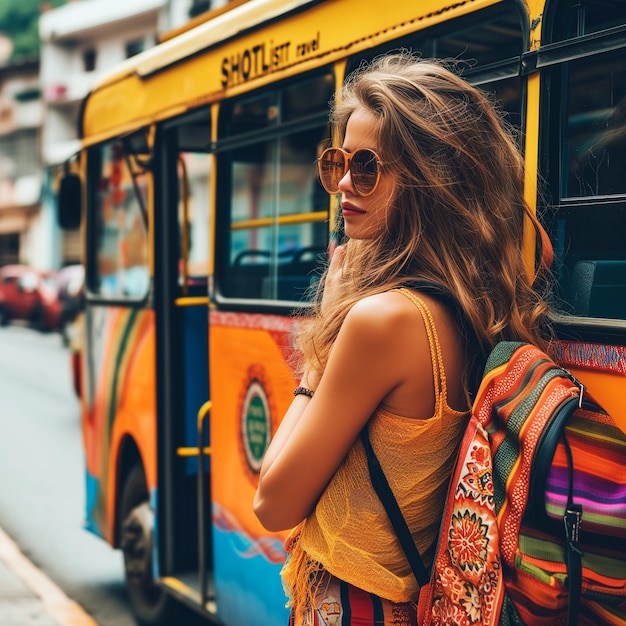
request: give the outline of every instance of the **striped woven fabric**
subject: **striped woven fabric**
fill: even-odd
[[[538,626],[568,623],[569,584],[563,516],[568,500],[581,507],[580,546],[582,550],[582,583],[576,623],[583,625],[626,625],[626,436],[586,392],[580,408],[580,387],[572,377],[535,346],[508,342],[499,343],[490,356],[472,411],[472,430],[464,439],[452,482],[431,584],[419,602],[427,624],[444,624],[452,614],[456,624],[496,624]],[[459,560],[459,519],[472,521],[472,534],[467,532],[463,545],[481,546],[472,562]],[[481,473],[482,484],[490,487],[480,496],[476,486],[477,466]],[[480,467],[474,462],[480,449]]]
[[[585,513],[585,530],[626,540],[626,468],[624,464],[626,443],[622,432],[608,421],[604,415],[596,412],[581,410],[568,420],[566,431],[573,455],[575,470],[573,480],[574,500],[582,505]],[[558,448],[549,472],[546,490],[546,508],[549,516],[561,520],[567,499],[568,479],[568,470],[565,452],[562,444]]]

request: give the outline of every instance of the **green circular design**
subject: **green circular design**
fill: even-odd
[[[245,419],[245,429],[247,448],[250,463],[255,470],[260,469],[260,465],[264,454],[267,448],[269,436],[268,429],[268,421],[265,403],[259,394],[255,394],[250,399]]]

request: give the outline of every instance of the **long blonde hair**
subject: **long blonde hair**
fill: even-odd
[[[314,315],[302,321],[295,341],[300,350],[304,368],[323,370],[333,343],[349,309],[361,298],[418,281],[432,284],[453,297],[466,325],[467,341],[466,391],[475,384],[489,349],[500,339],[528,341],[545,347],[548,305],[533,286],[522,256],[523,216],[529,212],[523,196],[524,182],[523,161],[512,134],[488,98],[439,62],[421,60],[407,53],[383,56],[349,76],[331,110],[331,121],[339,141],[344,138],[349,117],[357,107],[365,107],[378,121],[376,132],[378,151],[385,168],[392,168],[398,182],[393,209],[389,214],[386,229],[371,240],[350,241],[347,250],[347,287],[321,310],[322,280],[314,301]]]

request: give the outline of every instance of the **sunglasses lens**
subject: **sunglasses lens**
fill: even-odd
[[[379,169],[378,160],[375,153],[367,149],[355,151],[352,156],[350,167],[353,185],[358,193],[365,195],[373,192],[378,182],[379,176]]]
[[[333,194],[339,193],[338,184],[344,176],[346,171],[346,161],[343,152],[336,148],[330,148],[323,152],[318,162],[320,181],[327,192]]]
[[[380,175],[378,158],[372,150],[362,149],[351,154],[349,158],[349,165],[352,183],[356,192],[362,195],[370,195],[375,189],[378,183]],[[339,183],[346,174],[347,170],[348,159],[345,152],[339,148],[329,148],[322,153],[318,161],[318,165],[320,180],[327,193],[335,194],[340,193]]]

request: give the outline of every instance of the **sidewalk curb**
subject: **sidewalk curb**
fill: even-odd
[[[98,626],[97,622],[90,616],[75,602],[66,596],[64,592],[26,557],[20,550],[16,543],[0,527],[0,561],[39,598],[47,614],[57,621],[60,626]]]

